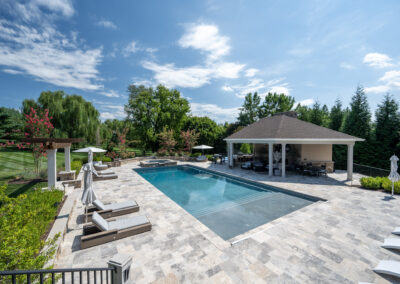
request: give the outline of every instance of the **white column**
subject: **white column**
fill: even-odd
[[[64,149],[65,161],[65,171],[69,172],[71,171],[71,167],[70,150],[70,145],[69,147],[65,147]]]
[[[48,167],[47,171],[48,175],[48,187],[50,188],[56,185],[57,175],[56,155],[57,149],[50,149],[46,151],[47,153],[47,160],[48,158],[47,167]]]
[[[285,177],[285,171],[286,163],[285,165],[286,161],[285,162],[286,158],[286,144],[282,144],[281,152],[282,156],[281,154],[282,158],[282,177]]]
[[[233,143],[228,143],[228,155],[229,167],[233,167]]]
[[[353,176],[353,152],[354,144],[348,144],[347,155],[347,180],[352,180]]]
[[[269,156],[268,154],[269,160],[269,176],[272,176],[273,174],[273,143],[269,143],[269,147],[268,145],[269,151]]]

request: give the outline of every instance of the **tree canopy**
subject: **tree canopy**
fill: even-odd
[[[156,89],[132,85],[128,86],[129,96],[128,104],[124,106],[127,114],[127,119],[132,123],[136,136],[140,139],[142,148],[156,150],[158,146],[158,134],[165,130],[173,130],[175,137],[179,137],[181,129],[186,120],[188,114],[190,110],[189,103],[185,98],[181,97],[180,92],[174,89],[168,89],[160,84]]]
[[[253,123],[258,120],[259,110],[259,106],[261,99],[261,97],[255,92],[254,94],[248,93],[245,98],[244,102],[241,108],[240,107],[240,111],[238,119],[240,125],[245,126],[246,126]]]
[[[295,103],[295,99],[293,97],[282,94],[272,93],[268,93],[265,97],[264,102],[259,106],[258,110],[258,114],[259,118],[261,118],[271,116],[277,113],[282,112],[290,111],[293,107]]]

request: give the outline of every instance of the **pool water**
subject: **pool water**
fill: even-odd
[[[276,188],[234,177],[230,177],[219,173],[190,166],[175,166],[171,167],[135,169],[140,175],[175,202],[225,240],[227,240],[280,217],[318,201],[319,199]]]

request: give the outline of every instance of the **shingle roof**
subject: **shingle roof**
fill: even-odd
[[[361,140],[360,138],[336,131],[320,126],[294,118],[284,114],[278,114],[271,117],[264,118],[242,129],[226,138],[227,140],[232,139],[305,139],[348,139]]]

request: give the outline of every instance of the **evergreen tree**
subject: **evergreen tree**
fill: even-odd
[[[342,103],[338,98],[335,102],[334,106],[331,108],[330,117],[329,128],[334,130],[338,131],[340,130],[342,125],[343,119],[344,114],[342,108]]]
[[[388,94],[387,94],[381,104],[379,104],[375,114],[376,120],[375,139],[378,146],[377,149],[379,152],[378,166],[384,168],[389,168],[389,158],[395,153],[397,144],[400,142],[400,119],[399,106],[397,102]]]
[[[311,113],[312,109],[309,108],[309,107],[298,104],[295,109],[295,110],[297,113],[298,119],[309,122],[311,122]]]
[[[359,85],[355,93],[352,98],[350,106],[350,111],[346,120],[344,127],[344,132],[351,135],[362,138],[369,138],[370,134],[371,127],[370,122],[371,124],[371,115],[368,104],[367,97],[362,86]]]
[[[350,110],[344,125],[344,132],[351,135],[365,139],[367,141],[356,143],[354,149],[354,161],[361,164],[368,165],[374,165],[374,156],[376,152],[370,140],[371,124],[371,114],[369,108],[367,97],[362,86],[358,86],[356,91],[352,98],[350,106]]]
[[[268,93],[265,98],[265,99],[263,103],[259,108],[259,118],[268,117],[280,112],[284,112],[289,111],[293,108],[295,101],[293,97],[283,94],[272,93]]]
[[[322,126],[323,122],[323,112],[318,101],[316,101],[313,106],[310,115],[310,122],[314,124]]]
[[[250,93],[246,95],[245,100],[242,107],[241,106],[240,111],[238,119],[240,125],[245,126],[246,126],[253,123],[257,121],[258,118],[259,106],[261,99],[257,92],[256,92],[253,94]]]

